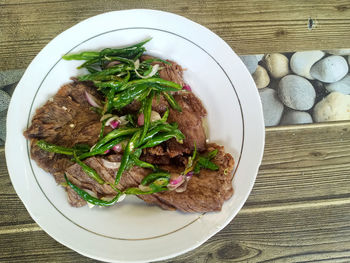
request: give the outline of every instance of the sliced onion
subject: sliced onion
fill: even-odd
[[[117,201],[117,202],[121,202],[125,199],[126,195],[127,194],[122,194]]]
[[[110,151],[110,149],[107,149],[104,153],[104,154],[108,154]]]
[[[142,112],[138,117],[138,121],[137,122],[138,126],[143,126],[144,124],[144,115]]]
[[[106,168],[111,169],[118,169],[120,166],[120,162],[111,162],[104,159],[102,159],[103,166]]]
[[[100,120],[101,122],[113,116],[112,114],[106,114],[102,116]]]
[[[183,87],[183,89],[188,91],[192,91],[191,87],[187,84],[186,83]]]
[[[116,75],[119,77],[123,76],[127,74],[126,72],[123,72]]]
[[[106,121],[105,125],[108,126],[109,126],[114,129],[118,127],[120,125],[119,118],[118,116],[115,116],[110,118]]]
[[[126,195],[124,194],[122,194],[118,199],[116,202],[116,203],[121,202],[125,199]],[[110,201],[114,199],[115,197],[116,196],[113,196],[109,197],[102,197],[102,200],[106,201]]]
[[[140,184],[138,187],[141,191],[145,192],[153,190],[148,186],[145,186]]]
[[[119,144],[117,144],[112,147],[113,151],[116,151],[114,152],[118,153],[122,152],[123,148],[122,150],[122,146],[119,142]]]
[[[92,191],[88,189],[82,189],[85,191],[90,195],[94,197],[97,197],[96,193],[95,193]],[[88,202],[87,203],[87,204],[90,209],[94,207],[95,205]]]
[[[90,148],[90,152],[93,151],[94,147],[97,145],[95,144]]]
[[[125,125],[130,122],[127,120],[127,116],[120,116],[119,119],[120,125]]]
[[[155,111],[151,111],[150,122],[153,122],[161,119],[161,117],[159,113]]]
[[[191,171],[186,174],[186,179],[188,179],[192,177],[194,173],[195,172]]]
[[[137,70],[139,69],[140,62],[138,58],[134,63],[134,69]]]
[[[87,204],[90,209],[94,207],[95,205],[91,203],[87,202]]]
[[[85,90],[85,96],[89,104],[94,107],[102,109],[102,107],[98,100],[93,96],[87,92]]]
[[[174,186],[177,185],[178,185],[183,182],[184,179],[182,175],[178,175],[177,177],[173,178],[171,178],[169,183]]]
[[[97,198],[97,197],[96,193],[90,190],[91,189],[84,189],[86,188],[82,189],[85,191],[90,195]]]
[[[169,182],[168,186],[167,186],[169,190],[174,190],[178,188],[186,182],[185,177],[183,175],[173,174],[172,175]]]
[[[184,183],[183,183],[178,187],[174,190],[178,193],[180,193],[186,191],[188,182],[188,180],[185,180]]]
[[[135,70],[134,70],[137,76],[143,79],[149,78],[153,76],[158,72],[159,68],[159,64],[155,64],[157,65],[152,66],[152,70],[148,75],[144,76],[138,73],[137,69],[135,67]]]
[[[120,61],[112,61],[108,63],[106,67],[107,68],[109,68],[113,66],[117,65],[121,63]]]

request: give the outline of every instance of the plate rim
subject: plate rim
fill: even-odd
[[[26,71],[30,68],[32,64],[47,47],[51,45],[51,43],[61,37],[65,32],[89,22],[96,18],[104,16],[108,14],[113,14],[123,12],[151,12],[160,13],[172,16],[176,16],[178,20],[179,19],[186,20],[186,23],[193,23],[198,26],[199,26],[212,33],[231,49],[232,53],[237,56],[233,50],[218,36],[212,32],[208,29],[200,25],[193,21],[178,15],[171,13],[162,11],[146,9],[129,9],[131,10],[114,11],[101,14],[89,18],[84,20],[70,28],[66,30],[57,36],[44,47],[33,60],[28,67]],[[199,246],[208,240],[212,236],[219,232],[223,227],[227,225],[238,212],[244,204],[251,191],[254,184],[256,178],[257,172],[261,163],[263,152],[264,144],[265,130],[260,128],[260,136],[262,139],[260,147],[260,156],[258,156],[259,162],[257,166],[255,176],[250,188],[248,192],[240,206],[235,213],[218,228],[216,232],[212,233],[206,238],[194,246],[180,252],[171,254],[167,256],[154,259],[150,260],[158,260],[167,259],[187,252]],[[18,192],[14,184],[13,185],[17,194],[20,198],[29,213],[34,220],[36,222],[40,225],[45,232],[46,232],[53,238],[59,242],[83,255],[101,260],[106,260],[106,258],[99,258],[95,257],[90,254],[86,254],[67,244],[58,239],[49,233],[38,222],[37,218],[31,212],[29,208]],[[9,166],[9,152],[10,144],[7,139],[5,147],[6,160]],[[249,74],[248,78],[252,83],[252,79],[246,68],[244,67],[245,71]],[[9,172],[12,183],[13,181],[11,171],[9,167]],[[260,111],[262,115],[262,108],[260,102]],[[263,124],[263,118],[259,120],[262,121],[259,125]],[[142,261],[135,261],[129,261],[132,262],[143,262]],[[119,262],[118,260],[116,261],[112,259],[112,261]],[[236,98],[239,98],[238,93]],[[240,66],[244,65],[242,62]],[[6,130],[9,132],[10,128]],[[18,84],[20,86],[21,82]],[[258,94],[256,90],[256,95]],[[259,104],[257,107],[259,108]]]

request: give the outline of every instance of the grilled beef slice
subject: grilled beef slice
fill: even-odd
[[[80,83],[71,83],[63,86],[52,99],[48,100],[43,106],[37,109],[30,126],[24,133],[24,136],[31,141],[31,157],[36,161],[38,165],[46,171],[54,175],[57,182],[59,183],[64,181],[63,174],[66,168],[72,164],[67,156],[48,152],[41,149],[36,145],[37,140],[42,139],[50,143],[66,147],[72,147],[76,144],[87,144],[91,146],[97,141],[101,126],[99,115],[92,111],[86,99],[85,91],[98,98],[97,92],[92,88]]]
[[[185,136],[185,141],[181,144],[177,143],[175,139],[169,140],[167,143],[167,151],[171,158],[180,155],[184,153],[190,154],[194,149],[194,145],[195,143],[198,151],[204,151],[206,148],[206,136],[205,131],[203,125],[203,119],[207,114],[206,110],[199,99],[191,92],[182,92],[174,95],[174,97],[177,102],[182,108],[182,112],[179,112],[173,109],[170,109],[168,120],[169,123],[175,122],[178,123],[178,127]]]
[[[209,152],[215,149],[219,150],[218,154],[212,161],[219,166],[219,171],[214,171],[202,169],[198,175],[195,175],[189,180],[186,191],[179,193],[175,191],[170,191],[148,195],[139,195],[138,197],[148,203],[158,205],[164,209],[171,210],[177,209],[186,212],[197,212],[220,211],[224,201],[230,198],[233,194],[232,181],[232,174],[234,163],[232,156],[224,152],[224,148],[215,144],[209,144],[207,150]],[[78,164],[74,164],[67,169],[66,173],[70,181],[80,187],[92,191],[99,197],[108,196],[115,194],[114,190],[108,185],[101,185],[89,177],[85,173]],[[141,181],[151,170],[138,167],[134,167],[124,173],[118,186],[118,189],[123,190],[130,187],[137,187]],[[113,183],[117,169],[109,169],[103,166],[103,161],[101,157],[92,157],[83,161],[98,172],[105,181]],[[71,205],[76,206],[80,206],[82,202],[81,198],[68,190],[68,199]],[[180,173],[184,170],[184,166],[180,166],[172,165],[161,166],[161,168],[170,172]],[[110,161],[121,161],[121,155],[112,155],[106,158]]]

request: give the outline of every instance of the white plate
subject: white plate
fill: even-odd
[[[243,206],[253,186],[262,157],[264,142],[264,126],[261,105],[256,87],[248,71],[238,57],[222,39],[204,27],[178,15],[154,10],[127,10],[107,13],[90,18],[61,33],[44,48],[31,63],[15,90],[8,113],[7,123],[6,159],[11,179],[16,191],[34,220],[52,237],[66,246],[86,256],[105,261],[120,262],[138,262],[160,260],[180,255],[199,246],[229,223]],[[80,73],[75,69],[79,62],[62,60],[61,56],[67,53],[100,49],[105,47],[122,46],[134,43],[149,37],[154,38],[145,46],[150,54],[174,60],[187,69],[185,73],[185,79],[204,103],[208,111],[210,140],[225,145],[226,150],[234,156],[236,173],[233,182],[235,192],[232,198],[224,204],[222,211],[218,213],[190,214],[162,210],[157,207],[147,205],[136,198],[131,197],[116,206],[109,208],[73,208],[68,205],[64,191],[61,187],[57,186],[52,176],[41,170],[29,157],[29,146],[22,134],[28,125],[36,109],[57,92],[60,86],[69,81],[70,77]]]

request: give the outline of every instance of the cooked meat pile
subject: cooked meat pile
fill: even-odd
[[[145,148],[140,159],[158,165],[162,169],[174,173],[181,173],[184,169],[187,162],[187,158],[193,151],[195,142],[198,152],[205,154],[217,148],[218,153],[212,161],[219,167],[218,171],[202,169],[198,175],[194,175],[187,183],[187,188],[184,192],[168,191],[147,195],[137,196],[149,204],[155,204],[164,209],[172,210],[176,209],[187,212],[197,212],[220,211],[224,201],[229,199],[233,195],[232,180],[234,161],[231,155],[224,152],[224,147],[214,144],[207,144],[205,132],[202,122],[207,113],[200,100],[191,92],[179,92],[173,95],[182,109],[182,113],[171,109],[165,99],[154,100],[152,106],[153,110],[163,114],[168,106],[170,110],[168,123],[176,122],[185,136],[184,144],[180,144],[174,139],[152,148]],[[44,105],[37,110],[32,120],[31,126],[24,132],[25,137],[31,141],[31,156],[41,168],[53,175],[57,183],[65,183],[63,175],[65,172],[71,182],[81,188],[89,190],[95,193],[97,197],[115,196],[115,191],[107,184],[99,184],[82,170],[81,166],[70,161],[70,158],[65,155],[52,153],[45,151],[36,146],[36,142],[41,139],[54,144],[66,147],[71,147],[79,143],[83,143],[92,146],[97,142],[101,127],[100,116],[91,110],[85,96],[85,91],[96,97],[100,96],[96,90],[87,83],[73,82],[60,88],[57,94]],[[120,162],[122,154],[111,154],[103,156],[85,158],[84,163],[95,169],[104,181],[113,183],[115,179],[116,169],[106,168],[105,162]],[[124,173],[117,187],[121,190],[131,187],[137,187],[141,181],[151,170],[135,166]],[[160,72],[160,77],[183,85],[182,68],[173,61],[171,66],[161,63],[163,68]],[[79,207],[87,204],[72,188],[66,187],[69,202],[72,206]],[[127,112],[135,112],[140,108],[140,104],[135,102],[122,109]],[[148,59],[148,55],[141,58]],[[111,131],[106,128],[105,133]]]

